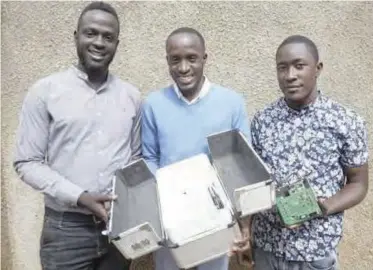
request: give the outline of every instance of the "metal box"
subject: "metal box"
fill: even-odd
[[[190,158],[177,162],[159,169],[156,174],[162,215],[162,221],[164,228],[167,246],[170,250],[179,268],[187,269],[217,258],[227,254],[236,234],[239,233],[238,224],[234,218],[232,206],[207,155],[203,154],[199,154]]]
[[[157,185],[156,180],[143,159],[140,159],[116,171],[113,183],[113,193],[119,197],[112,203],[108,231],[109,238],[126,259],[134,259],[152,252],[160,248],[164,239],[159,204]]]
[[[242,217],[272,208],[275,204],[275,185],[272,179],[268,168],[257,154],[241,132],[237,130],[231,130],[211,135],[207,138],[213,164],[225,189],[239,216]]]

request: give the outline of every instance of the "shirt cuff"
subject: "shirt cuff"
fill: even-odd
[[[72,183],[68,183],[67,185],[61,188],[57,191],[56,198],[57,198],[63,202],[70,205],[71,206],[77,206],[77,202],[80,196],[85,190],[82,188]]]

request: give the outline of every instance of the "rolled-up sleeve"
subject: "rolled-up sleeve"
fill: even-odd
[[[84,190],[71,182],[49,166],[46,159],[49,139],[49,131],[51,119],[46,106],[44,93],[48,90],[48,83],[44,81],[39,81],[30,88],[24,100],[21,111],[19,121],[19,125],[16,138],[16,146],[15,157],[13,165],[17,173],[22,180],[33,188],[58,200],[65,204],[72,205],[76,205],[78,198]]]
[[[357,115],[349,116],[346,121],[347,125],[345,129],[346,131],[343,137],[343,143],[341,151],[341,161],[344,167],[349,168],[359,167],[363,165],[368,162],[369,155],[368,154],[368,142],[366,126],[365,121],[361,117]]]

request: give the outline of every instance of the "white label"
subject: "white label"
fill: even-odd
[[[120,235],[120,239],[113,241],[115,245],[127,259],[134,259],[152,252],[156,250],[160,247],[158,243],[161,239],[156,235],[152,227],[147,223],[146,223],[125,232]]]

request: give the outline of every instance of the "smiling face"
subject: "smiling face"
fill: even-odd
[[[180,90],[185,97],[194,97],[201,89],[204,82],[203,71],[207,56],[202,42],[198,36],[192,33],[177,33],[169,38],[166,45],[167,59],[170,74]]]
[[[118,38],[119,32],[119,24],[116,18],[110,13],[100,10],[89,10],[84,14],[80,20],[77,31],[74,33],[77,52],[79,59],[79,64],[87,73],[92,72],[106,72],[116,52],[117,46],[119,42]]]
[[[297,106],[303,106],[313,102],[317,96],[317,86],[316,88],[317,79],[322,69],[322,63],[318,63],[307,45],[303,43],[289,43],[279,48],[276,57],[277,75],[279,86],[283,93],[288,103]]]

